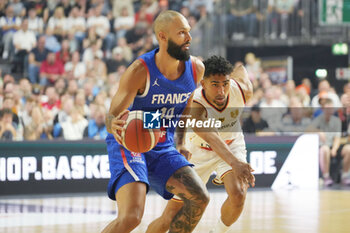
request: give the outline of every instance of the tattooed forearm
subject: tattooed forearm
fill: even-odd
[[[106,123],[105,122],[107,130],[109,133],[112,133],[111,127],[112,121],[115,117],[115,116],[109,113],[108,113],[106,117],[106,121],[105,119]]]

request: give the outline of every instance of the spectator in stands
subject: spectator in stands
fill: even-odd
[[[271,39],[275,39],[277,38],[278,28],[278,15],[276,11],[275,4],[275,0],[268,0],[268,5],[266,17],[266,28],[265,37],[267,37],[267,34]]]
[[[77,5],[79,7],[81,15],[84,16],[88,11],[88,6],[89,2],[86,0],[75,0],[75,5]]]
[[[21,78],[19,81],[19,89],[21,92],[21,97],[26,100],[27,98],[31,97],[32,93],[32,86],[29,81],[29,80],[25,78]],[[24,103],[27,101],[21,101]]]
[[[31,83],[34,84],[38,83],[39,76],[39,72],[41,65],[42,62],[45,61],[47,56],[49,52],[49,50],[45,48],[45,44],[46,38],[45,36],[40,36],[38,40],[37,48],[36,46],[31,52],[28,57],[28,76]]]
[[[189,18],[191,16],[191,12],[188,6],[186,5],[188,4],[182,4],[182,6],[180,10],[180,12],[183,16],[184,15],[185,18]]]
[[[189,24],[191,27],[191,38],[192,36],[191,46],[190,48],[191,54],[202,55],[203,53],[203,49],[202,42],[203,32],[201,29],[196,17],[192,15],[190,15],[188,19]]]
[[[15,50],[14,62],[16,66],[15,67],[16,71],[20,73],[23,73],[25,66],[24,62],[28,59],[27,57],[28,55],[36,45],[37,41],[36,38],[35,33],[29,30],[28,29],[28,20],[24,18],[21,25],[21,29],[15,32],[13,36],[13,43]]]
[[[259,106],[261,109],[261,113],[263,118],[266,119],[270,128],[275,128],[277,122],[279,122],[283,115],[286,111],[286,106],[280,99],[276,99],[275,92],[276,88],[275,86],[271,86],[265,90],[264,97],[260,103]]]
[[[227,4],[229,5],[225,8],[230,12],[227,12],[227,16],[228,34],[230,38],[237,39],[243,39],[248,36],[254,36],[256,29],[256,25],[257,21],[255,11],[256,13],[256,8],[253,0],[247,0],[243,1],[235,0],[229,0]]]
[[[32,31],[34,32],[36,36],[38,36],[43,33],[44,25],[43,20],[42,18],[37,16],[37,13],[35,8],[30,8],[28,14],[28,30]]]
[[[112,57],[106,61],[107,71],[108,74],[117,72],[118,67],[122,65],[127,65],[127,63],[124,58],[123,53],[123,49],[120,47],[115,47],[112,51]]]
[[[3,60],[4,59],[12,58],[13,52],[12,42],[14,33],[20,28],[21,22],[21,18],[14,15],[14,11],[12,6],[8,5],[6,9],[6,15],[0,18],[0,24],[2,35],[2,42],[4,46],[2,56]]]
[[[251,109],[251,114],[244,122],[242,128],[243,132],[248,133],[257,133],[265,130],[268,129],[268,123],[261,117],[260,108],[258,105],[254,105]]]
[[[12,112],[12,117],[13,121],[17,126],[19,123],[19,119],[18,115],[19,109],[17,105],[16,107],[16,103],[14,98],[14,94],[12,93],[7,93],[9,94],[5,94],[2,105],[3,109],[10,109]]]
[[[52,52],[56,53],[57,52],[61,49],[61,45],[59,41],[55,35],[52,33],[54,32],[52,28],[48,27],[47,27],[45,31],[45,48],[46,48]]]
[[[84,86],[83,87],[86,100],[86,102],[89,106],[90,104],[94,99],[94,95],[95,96],[93,92],[94,88],[94,84],[93,80],[89,79],[84,83]]]
[[[144,7],[145,7],[145,12],[146,14],[150,14],[152,17],[153,18],[158,11],[159,7],[158,2],[157,0],[144,0],[143,2],[142,0],[142,4],[141,8]]]
[[[75,106],[79,111],[85,118],[89,118],[90,116],[90,110],[87,104],[86,105],[86,100],[84,91],[85,90],[79,89],[75,98]]]
[[[121,14],[123,8],[126,8],[128,12],[128,15],[133,16],[134,16],[134,9],[133,0],[112,0],[113,4],[113,8],[112,10],[113,16],[114,18],[118,18]]]
[[[315,129],[318,131],[320,139],[320,165],[325,185],[328,186],[332,185],[333,181],[329,173],[331,157],[335,157],[339,148],[340,144],[341,128],[341,123],[339,118],[334,115],[334,105],[331,99],[326,99],[322,104],[323,114],[320,115],[313,120],[311,125],[311,129]]]
[[[41,18],[45,24],[47,23],[49,16],[49,14],[48,1],[42,0],[29,0],[31,1],[26,1],[26,6],[28,13],[29,11],[29,9],[35,9],[37,16]]]
[[[48,23],[47,27],[52,30],[52,31],[56,38],[60,41],[64,38],[67,33],[68,27],[67,29],[68,24],[66,18],[64,14],[64,11],[62,7],[57,7],[54,12],[54,15],[50,17]]]
[[[68,119],[68,120],[62,123],[62,128],[63,138],[66,140],[79,140],[83,139],[83,135],[84,131],[88,124],[88,122],[74,106],[72,110]]]
[[[54,86],[59,96],[61,96],[65,94],[67,86],[66,79],[64,78],[58,78],[60,79],[56,79],[58,80],[56,81]]]
[[[260,75],[260,80],[259,78],[260,85],[264,91],[267,90],[267,89],[272,87],[272,83],[269,75],[267,72],[262,72]]]
[[[141,7],[138,12],[135,13],[135,24],[139,23],[143,23],[149,26],[152,24],[153,20],[153,15],[151,13],[147,12],[147,5],[143,4],[142,3]]]
[[[89,12],[91,12],[91,16],[87,19],[87,27],[90,28],[94,28],[96,32],[97,35],[103,40],[103,44],[102,49],[108,54],[112,49],[115,42],[115,39],[113,33],[111,33],[110,28],[111,30],[109,21],[107,17],[101,14],[102,9],[103,5],[101,4],[95,7],[90,9]]]
[[[55,116],[54,120],[54,124],[55,126],[58,122],[60,125],[60,126],[65,122],[67,121],[72,111],[75,107],[74,103],[74,99],[72,97],[68,97],[66,98],[62,98],[62,108],[58,110],[57,114]]]
[[[14,140],[16,136],[16,131],[15,126],[13,123],[13,114],[11,110],[12,109],[5,108],[4,109],[0,111],[0,140]]]
[[[343,160],[342,168],[341,183],[344,185],[350,186],[350,148],[349,137],[347,141],[347,142],[344,146],[341,151],[341,155]],[[350,131],[348,131],[348,135],[350,135]],[[350,128],[350,123],[349,126]]]
[[[40,103],[41,101],[42,95],[41,97],[43,89],[40,85],[36,84],[34,85],[33,86],[32,93],[32,97],[36,103]]]
[[[101,49],[100,48],[101,45],[99,40],[95,40],[97,41],[92,41],[89,47],[85,49],[84,54],[83,52],[82,59],[83,61],[87,67],[92,66],[92,62],[93,62],[95,56],[101,57],[101,58],[103,57],[103,53]]]
[[[320,107],[320,103],[319,102],[320,96],[326,93],[328,97],[329,98],[331,99],[333,103],[333,107],[337,107],[335,108],[341,107],[341,103],[339,98],[337,94],[333,92],[329,83],[326,79],[324,79],[320,81],[318,85],[318,95],[316,95],[312,98],[311,105],[312,107],[316,108]]]
[[[107,95],[106,91],[102,90],[95,96],[94,103],[95,105],[100,106],[104,106],[107,110],[107,106],[108,107],[110,106],[106,104],[109,102],[107,100]]]
[[[84,137],[87,138],[92,138],[98,140],[105,139],[107,135],[107,132],[104,120],[106,115],[106,110],[104,106],[102,105],[98,105],[94,111],[92,115],[92,119],[90,119],[87,127],[85,128],[84,133]]]
[[[343,88],[343,93],[348,94],[350,94],[350,82],[349,82],[345,84]]]
[[[134,55],[136,55],[138,51],[142,48],[144,41],[143,39],[147,31],[147,24],[143,23],[139,22],[141,23],[137,23],[134,28],[130,30],[126,33],[125,37],[127,41],[128,46],[132,49]]]
[[[106,80],[107,76],[107,68],[105,63],[102,59],[102,56],[100,55],[96,55],[93,60],[92,62],[87,64],[87,77],[90,78],[95,81],[98,86],[101,87]]]
[[[252,82],[255,80],[260,78],[261,68],[260,60],[256,58],[255,54],[251,53],[247,53],[245,57],[245,66],[247,70],[248,74],[249,77]]]
[[[284,86],[284,92],[288,99],[289,99],[296,95],[296,90],[295,83],[293,79],[288,79],[290,80],[287,80]],[[289,104],[289,100],[287,103]]]
[[[40,69],[40,85],[45,86],[49,84],[54,84],[56,80],[60,78],[64,73],[64,67],[61,61],[56,60],[56,56],[54,52],[50,52],[47,56],[46,60],[42,62]]]
[[[306,116],[305,108],[303,106],[300,100],[296,97],[295,97],[290,101],[289,106],[289,113],[284,116],[281,122],[281,123],[277,129],[276,132],[281,133],[284,135],[299,135],[305,132],[310,125],[311,123],[311,119]]]
[[[123,57],[129,64],[133,59],[133,54],[132,49],[128,46],[127,41],[125,37],[121,37],[123,38],[119,38],[117,43],[117,47],[123,48],[122,49]]]
[[[277,18],[280,25],[280,38],[285,40],[290,33],[289,22],[293,13],[295,5],[295,0],[274,0],[274,3],[275,9],[277,13],[278,18]]]
[[[304,85],[298,85],[295,89],[295,93],[301,100],[304,107],[309,107],[310,105],[310,101],[311,103],[310,97],[308,93],[308,88]]]
[[[37,104],[35,100],[31,95],[30,97],[26,98],[26,101],[23,108],[21,109],[20,110],[18,114],[21,123],[24,128],[28,126],[31,122],[32,120],[32,116],[31,118],[33,108],[37,105]]]
[[[86,37],[84,39],[82,45],[82,51],[84,54],[86,50],[93,46],[94,43],[96,43],[99,50],[102,48],[103,41],[102,40],[96,33],[96,29],[93,27],[89,28],[88,27]]]
[[[84,80],[86,76],[86,67],[85,63],[80,61],[80,55],[78,51],[74,51],[72,54],[72,58],[71,61],[66,63],[64,68],[66,73],[67,73],[67,78],[70,79],[70,78],[78,80],[78,82],[82,83]]]
[[[69,15],[71,11],[73,6],[72,1],[68,0],[60,0],[60,3],[57,4],[57,7],[62,7],[64,14],[65,17],[69,17]]]
[[[6,1],[0,1],[0,18],[6,15],[6,8],[8,4],[8,2]]]
[[[141,56],[143,54],[151,51],[157,47],[154,43],[153,38],[153,36],[152,35],[148,35],[144,37],[144,44],[140,50],[138,51],[137,56]]]
[[[34,106],[31,112],[31,119],[32,119],[30,123],[24,127],[24,139],[27,140],[36,140],[40,139],[45,138],[51,139],[52,137],[51,133],[52,127],[53,126],[48,123],[48,120],[51,118],[45,117],[44,111],[46,111],[42,109],[41,109],[38,105]]]
[[[66,94],[68,94],[70,96],[74,98],[76,96],[78,89],[78,85],[76,80],[74,79],[72,79],[68,81],[68,84]]]
[[[289,105],[290,97],[285,94],[287,93],[283,90],[282,86],[283,84],[281,85],[275,85],[272,87],[274,94],[274,99],[278,100],[283,103],[284,106],[288,106]]]
[[[43,108],[53,112],[53,116],[55,116],[61,107],[61,102],[59,98],[58,94],[56,90],[53,86],[48,86],[45,91],[45,98],[42,99],[46,99],[41,103],[41,105]]]
[[[309,95],[312,93],[312,84],[309,78],[305,77],[306,78],[303,78],[301,83],[300,85],[304,86],[306,88],[308,96]]]
[[[57,52],[56,53],[56,60],[61,62],[63,65],[70,61],[71,54],[72,50],[70,48],[70,43],[68,39],[63,39],[61,43],[61,50]]]
[[[12,0],[9,4],[12,8],[13,6],[14,15],[17,17],[21,17],[21,18],[25,16],[26,14],[26,10],[23,3],[21,2],[23,1],[17,0]]]
[[[73,33],[75,37],[79,42],[79,44],[81,44],[86,35],[85,30],[86,32],[86,21],[84,17],[83,17],[79,8],[79,6],[75,5],[74,5],[71,11],[68,19],[67,20],[67,24],[68,22],[67,28]]]
[[[126,6],[122,8],[121,7],[121,11],[118,17],[115,18],[114,23],[114,29],[116,33],[116,38],[118,39],[125,36],[126,32],[134,27],[135,23],[135,19],[133,15],[129,15],[129,13],[127,8]]]

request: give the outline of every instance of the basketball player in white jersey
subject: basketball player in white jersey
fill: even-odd
[[[202,86],[196,89],[192,95],[189,110],[192,119],[200,120],[204,121],[211,118],[214,118],[222,122],[221,127],[216,130],[194,128],[192,133],[187,136],[190,145],[186,145],[192,155],[190,162],[195,165],[195,170],[202,179],[205,184],[214,170],[218,174],[213,181],[216,184],[224,184],[228,196],[221,208],[221,215],[217,223],[209,233],[224,233],[228,231],[230,226],[237,220],[242,212],[248,187],[255,185],[255,179],[253,174],[241,174],[248,170],[241,168],[248,166],[252,170],[246,160],[246,148],[243,134],[241,128],[239,118],[245,104],[253,95],[252,85],[248,77],[246,69],[242,66],[237,67],[232,73],[233,67],[225,58],[214,56],[204,61],[205,69],[204,79],[200,82]],[[162,233],[168,230],[171,221],[181,208],[183,204],[181,200],[176,197],[169,201],[161,217],[153,221],[147,229],[147,233]],[[179,136],[178,148],[183,146],[185,143],[183,132]]]

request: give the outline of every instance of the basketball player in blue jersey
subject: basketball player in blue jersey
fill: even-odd
[[[128,233],[138,226],[143,216],[146,193],[150,185],[159,194],[166,199],[171,199],[175,193],[183,200],[184,204],[180,211],[172,220],[170,224],[170,232],[192,232],[200,219],[209,201],[208,193],[204,185],[187,160],[174,146],[174,126],[162,130],[162,135],[157,145],[151,151],[144,153],[133,153],[121,146],[121,137],[115,132],[123,130],[122,126],[126,123],[119,118],[127,111],[139,110],[148,111],[161,111],[164,117],[175,116],[172,120],[176,121],[183,111],[191,94],[203,76],[204,66],[200,60],[189,55],[189,48],[191,40],[190,27],[184,16],[174,11],[164,11],[156,19],[154,23],[154,31],[159,43],[159,48],[141,56],[131,64],[121,78],[119,89],[112,100],[106,123],[109,134],[106,139],[109,158],[111,176],[108,188],[108,194],[110,198],[117,201],[118,215],[102,232],[107,233]]]
[[[192,107],[188,114],[194,119],[204,121],[211,118],[218,119],[222,122],[221,128],[209,132],[198,128],[193,129],[195,133],[191,132],[188,136],[188,147],[192,155],[190,162],[194,164],[194,168],[205,184],[214,170],[218,174],[212,182],[224,185],[228,196],[221,208],[221,216],[216,224],[209,233],[224,233],[228,231],[230,226],[237,220],[243,209],[246,194],[249,184],[255,186],[255,180],[250,166],[246,161],[246,148],[239,118],[246,101],[250,99],[253,93],[252,89],[252,85],[243,66],[238,66],[232,74],[233,67],[225,58],[214,56],[204,61],[205,67],[205,71],[204,78],[201,82],[202,86],[196,89],[191,97],[188,107]],[[161,217],[152,222],[145,233],[163,233],[167,231],[173,217],[177,215],[184,203],[175,196],[167,205]],[[178,135],[180,144],[185,144],[184,137],[184,131],[178,131],[183,133]]]

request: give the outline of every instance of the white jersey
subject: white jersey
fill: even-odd
[[[205,94],[202,87],[198,88],[194,91],[193,101],[198,103],[206,109],[207,113],[207,118],[213,118],[222,122],[221,126],[218,130],[221,138],[228,144],[231,144],[235,139],[243,137],[242,129],[240,123],[240,116],[245,105],[245,98],[242,90],[238,83],[234,80],[230,78],[230,87],[228,96],[228,100],[225,107],[221,110],[219,110],[214,106],[206,99]],[[190,133],[188,136],[190,141],[193,145],[206,148],[211,148],[204,140],[194,133]]]

